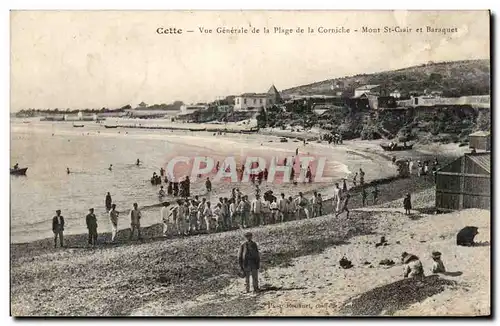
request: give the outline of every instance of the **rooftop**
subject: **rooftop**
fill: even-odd
[[[482,137],[490,136],[490,132],[486,131],[478,131],[476,132],[475,132],[469,135],[470,136],[484,136]]]
[[[361,86],[357,88],[355,89],[357,90],[371,90],[371,89],[379,87],[381,85],[363,85],[365,86]]]
[[[489,153],[479,153],[475,154],[469,154],[468,156],[470,160],[471,160],[480,167],[489,173],[491,173],[491,154]]]

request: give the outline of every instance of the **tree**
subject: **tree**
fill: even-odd
[[[259,113],[256,118],[257,120],[257,127],[261,128],[266,127],[267,123],[267,116],[266,112],[264,108],[261,108],[260,112]]]

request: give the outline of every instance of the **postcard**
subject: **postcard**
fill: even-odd
[[[272,317],[297,316],[491,316],[491,114],[490,11],[59,11],[13,10],[10,15],[11,41],[10,164],[10,250],[11,316],[59,316]]]

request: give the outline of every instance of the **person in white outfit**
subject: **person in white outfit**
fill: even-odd
[[[163,225],[163,231],[162,233],[164,237],[168,236],[168,235],[172,228],[172,225],[170,220],[169,217],[171,214],[169,206],[171,204],[168,202],[164,202],[160,212],[161,221]]]
[[[112,204],[111,209],[109,212],[109,216],[111,224],[112,232],[111,241],[114,242],[117,234],[118,226],[118,219],[119,213],[120,212],[116,211],[116,205],[114,204]]]
[[[251,206],[252,220],[253,226],[258,226],[261,224],[262,206],[262,202],[259,195],[255,195],[256,198],[252,201]]]
[[[340,193],[341,191],[338,183],[335,183],[335,187],[333,191],[332,202],[333,200],[333,207],[334,207],[336,212],[338,212],[340,209]]]
[[[206,221],[204,213],[206,205],[206,198],[202,198],[202,201],[199,203],[198,208],[198,215],[199,229],[202,230],[207,230],[208,224],[207,226]]]
[[[207,200],[205,207],[204,206],[203,217],[204,217],[207,230],[208,233],[212,233],[210,232],[214,229],[213,216],[212,210],[210,206],[210,202],[208,201]]]

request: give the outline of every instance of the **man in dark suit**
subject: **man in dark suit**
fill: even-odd
[[[250,275],[252,278],[254,292],[259,292],[258,279],[258,271],[260,268],[260,255],[257,244],[252,240],[252,233],[248,232],[244,234],[247,241],[243,243],[240,247],[239,254],[238,253],[239,260],[239,264],[245,276],[245,281],[246,293],[250,292]]]
[[[58,247],[57,246],[57,240],[59,236],[60,246],[64,248],[63,241],[64,222],[64,218],[61,214],[61,210],[57,210],[56,212],[56,216],[53,217],[52,224],[52,229],[55,237],[54,240],[54,248]]]
[[[97,221],[96,216],[94,213],[94,209],[90,207],[89,212],[89,213],[86,217],[86,222],[89,234],[88,239],[89,246],[90,245],[95,246],[97,243]]]

